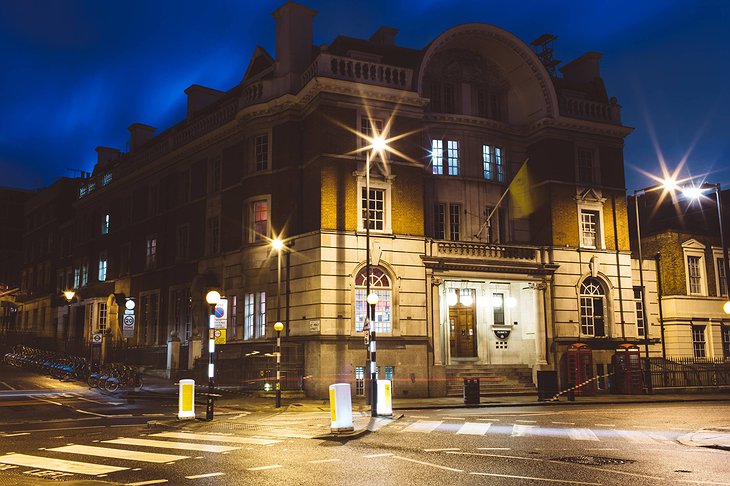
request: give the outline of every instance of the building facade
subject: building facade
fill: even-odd
[[[196,85],[187,88],[187,118],[162,132],[141,123],[130,125],[130,152],[100,147],[93,175],[79,179],[73,219],[58,230],[72,240],[70,252],[60,257],[56,281],[77,291],[74,303],[57,305],[58,323],[67,323],[62,335],[87,343],[94,333],[103,333],[106,353],[122,356],[147,352],[149,366],[191,368],[203,354],[207,323],[206,291],[216,289],[229,299],[228,343],[220,347],[222,363],[244,362],[229,379],[244,381],[270,372],[255,356],[271,356],[274,321],[284,321],[285,358],[290,376],[311,396],[324,396],[330,383],[349,382],[357,395],[364,390],[366,350],[363,340],[368,285],[379,298],[375,311],[379,374],[394,381],[395,396],[436,396],[457,392],[465,372],[526,374],[530,386],[539,370],[560,370],[569,345],[582,342],[594,349],[592,375],[609,374],[612,352],[620,343],[654,343],[657,313],[654,269],[646,267],[648,306],[645,313],[636,297],[637,267],[630,255],[622,141],[632,130],[621,123],[619,104],[608,96],[600,76],[599,53],[589,52],[555,72],[555,61],[502,29],[488,24],[465,24],[448,30],[421,49],[396,44],[397,29],[383,26],[367,40],[340,36],[327,45],[313,45],[315,10],[289,2],[276,10],[276,54],[257,47],[240,84],[224,92]],[[135,328],[124,333],[119,302],[130,295],[137,303]],[[164,362],[167,344],[181,340],[180,359]],[[375,136],[386,138],[387,149],[375,155],[370,147]],[[285,240],[281,255],[271,246],[273,237]]]

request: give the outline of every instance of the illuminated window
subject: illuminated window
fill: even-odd
[[[355,386],[356,396],[364,396],[364,378],[365,370],[363,366],[355,366]]]
[[[701,264],[701,257],[695,256],[687,256],[687,264],[689,283],[689,294],[694,295],[703,295]]]
[[[604,313],[605,303],[605,295],[602,287],[597,278],[589,277],[581,284],[580,297],[581,334],[591,336],[605,336],[605,317]]]
[[[104,214],[102,222],[101,233],[102,234],[107,234],[109,233],[110,225],[110,214],[109,213],[105,214]]]
[[[266,200],[259,200],[251,203],[250,208],[250,222],[251,220],[249,240],[250,242],[263,241],[269,236],[269,202]]]
[[[246,293],[244,301],[244,339],[248,340],[254,338],[255,307],[255,293]]]
[[[392,315],[391,306],[392,292],[390,280],[380,267],[371,267],[370,286],[370,290],[378,296],[378,302],[375,307],[374,329],[378,333],[392,333],[392,328],[391,319]],[[361,269],[356,278],[355,285],[355,310],[356,332],[362,332],[367,312],[368,305],[366,300],[367,294],[367,282],[366,267]]]
[[[363,220],[363,226],[366,226],[368,215],[367,208],[369,208],[369,221],[371,230],[380,231],[384,231],[385,217],[385,190],[371,187],[370,190],[370,198],[368,200],[366,187],[362,187],[362,202],[361,202],[363,210],[362,216]]]
[[[483,170],[485,180],[492,180],[498,182],[504,182],[504,168],[502,158],[502,149],[499,147],[487,145],[482,145]]]
[[[256,334],[256,338],[261,338],[265,337],[266,333],[266,292],[262,291],[257,293],[257,311]]]
[[[112,173],[110,172],[108,172],[104,174],[102,180],[102,186],[107,186],[112,180]]]
[[[82,263],[81,268],[81,286],[86,286],[88,282],[89,270],[89,264],[88,260],[86,260]]]
[[[444,171],[443,163],[444,159],[443,144],[443,140],[432,140],[431,154],[432,170],[433,174],[438,175],[443,175]]]
[[[598,248],[599,238],[599,211],[581,210],[580,214],[581,218],[581,246],[587,248]]]
[[[105,331],[107,327],[107,305],[104,301],[98,304],[98,331]]]
[[[108,261],[106,252],[102,252],[99,257],[98,278],[99,281],[105,281],[107,277],[107,271]]]
[[[642,297],[641,287],[634,287],[633,289],[635,305],[636,313],[637,331],[637,335],[641,337],[645,336],[646,330],[645,318],[644,313]]]
[[[447,155],[448,175],[453,176],[458,176],[460,171],[459,150],[459,142],[450,140],[447,143]]]

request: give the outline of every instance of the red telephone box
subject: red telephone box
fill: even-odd
[[[640,351],[638,346],[630,344],[621,344],[616,349],[612,361],[614,372],[614,383],[613,392],[619,394],[643,394],[643,373],[641,367],[641,362]]]
[[[590,396],[595,395],[595,384],[593,372],[592,350],[588,345],[581,343],[574,343],[567,349],[566,358],[567,384],[569,388],[576,387],[574,391],[575,395],[580,396]]]

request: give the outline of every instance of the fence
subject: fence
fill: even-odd
[[[652,387],[697,387],[730,386],[730,360],[722,358],[702,359],[683,357],[681,358],[649,358],[652,383]]]
[[[241,346],[238,352],[225,352],[218,355],[216,363],[216,376],[215,380],[218,385],[234,385],[243,389],[254,390],[265,390],[269,386],[272,390],[276,381],[276,358],[274,354],[274,347],[272,343],[270,352],[255,352],[246,346]],[[303,390],[303,345],[294,343],[282,343],[281,380],[281,390]]]

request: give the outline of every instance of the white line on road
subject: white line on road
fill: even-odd
[[[100,447],[80,445],[71,445],[48,449],[48,451],[59,452],[108,458],[157,463],[169,463],[177,460],[186,459],[190,456],[184,456],[167,454],[140,452],[138,451]]]
[[[409,432],[430,433],[438,427],[444,422],[441,421],[419,421],[411,424],[400,432]]]
[[[93,403],[101,404],[102,405],[108,405],[117,406],[123,404],[123,402],[104,402],[86,398],[78,395],[73,395],[73,397],[78,399],[81,400]]]
[[[199,475],[185,476],[186,479],[196,479],[212,477],[221,476],[226,474],[222,472],[215,472],[213,473],[201,474]]]
[[[437,468],[454,472],[464,472],[463,470],[459,469],[452,468],[440,465],[417,460],[404,457],[400,456],[394,456],[392,458],[406,461],[420,464]]]
[[[466,422],[455,434],[470,435],[484,435],[489,429],[492,423],[478,423]]]
[[[677,480],[675,481],[682,482],[692,483],[699,484],[704,484],[721,485],[726,486],[730,485],[730,483],[722,482],[705,481],[693,480]]]
[[[575,424],[574,422],[567,422],[555,421],[550,422],[553,424],[576,425]]]
[[[44,469],[78,474],[93,475],[97,475],[120,471],[129,469],[125,467],[109,466],[83,462],[71,461],[21,454],[9,454],[4,456],[0,456],[0,463]]]
[[[10,389],[11,390],[16,390],[16,388],[15,388],[6,382],[2,381],[0,381],[0,383],[4,385]]]
[[[589,429],[585,428],[572,428],[568,430],[568,434],[572,440],[578,440],[601,441],[594,432]]]
[[[540,481],[552,482],[574,484],[600,486],[602,483],[596,483],[564,480],[544,478],[500,474],[492,473],[472,472],[469,474],[476,475],[494,477],[510,478],[519,479],[524,479]]]
[[[533,458],[517,456],[505,455],[494,454],[480,453],[458,452],[447,452],[447,454],[468,455],[484,457],[491,457],[511,459],[516,459],[532,461],[543,462],[544,459],[537,458]]]
[[[168,482],[168,480],[166,479],[155,479],[157,480],[140,481],[142,482],[127,483],[126,486],[145,486],[155,484],[159,484]]]
[[[476,448],[479,450],[511,450],[511,448],[507,447],[484,447],[480,448]]]
[[[76,412],[95,416],[105,418],[118,418],[131,417],[134,415],[130,414],[121,414],[117,415],[113,414],[102,414],[94,412],[87,411],[79,409],[74,409]]]
[[[13,437],[17,436],[30,435],[30,432],[20,432],[22,433],[4,434],[3,437]]]
[[[515,420],[515,422],[524,423],[536,423],[536,421],[532,420]]]
[[[379,454],[373,454],[362,456],[365,458],[372,458],[389,457],[394,455],[391,453],[381,453]]]
[[[209,434],[202,434],[178,432],[162,432],[164,433],[151,434],[150,437],[157,437],[178,439],[201,440],[245,444],[268,445],[282,442],[279,440],[268,439],[253,437],[242,437],[221,435]]]
[[[433,452],[452,451],[458,451],[461,449],[459,448],[436,448],[432,449],[422,449],[426,452]]]
[[[614,427],[617,425],[613,424],[599,424],[597,423],[593,425],[595,426],[602,427]]]
[[[274,469],[278,468],[282,468],[283,466],[276,464],[278,465],[259,466],[260,467],[247,468],[248,471],[256,471]]]
[[[308,463],[313,464],[327,463],[334,462],[339,462],[342,460],[340,459],[334,458],[332,459],[328,459],[316,460],[308,461]]]
[[[117,439],[101,441],[104,443],[150,447],[181,450],[192,450],[202,452],[211,452],[218,453],[231,451],[239,449],[239,447],[181,442],[164,441],[147,439],[131,438],[119,438]]]
[[[531,432],[536,426],[532,425],[528,425],[514,424],[512,432],[510,437],[523,437],[528,436]]]

